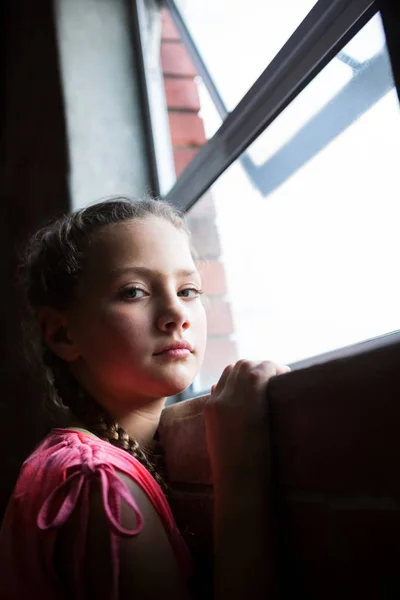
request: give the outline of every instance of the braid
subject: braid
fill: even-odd
[[[127,452],[141,463],[150,473],[160,486],[166,496],[169,492],[168,484],[158,471],[164,468],[161,453],[161,447],[159,454],[153,456],[154,461],[158,460],[158,469],[148,455],[150,451],[146,453],[136,441],[114,420],[110,417],[91,395],[86,392],[72,375],[63,361],[46,348],[43,353],[43,362],[47,370],[47,380],[50,387],[48,396],[54,404],[60,407],[60,400],[62,404],[61,408],[69,408],[72,414],[82,422],[89,431],[101,439]]]

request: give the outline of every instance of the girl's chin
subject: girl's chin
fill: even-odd
[[[179,394],[183,392],[191,385],[193,381],[193,377],[177,377],[169,378],[159,383],[160,395],[164,397],[168,397],[173,396]]]
[[[199,370],[192,367],[195,365],[179,364],[170,366],[174,367],[153,373],[154,378],[154,382],[159,391],[161,396],[173,396],[183,392],[192,384]]]
[[[165,386],[165,390],[163,394],[162,395],[166,397],[169,397],[174,396],[183,392],[190,386],[192,382],[190,380],[189,382],[181,383],[182,382],[176,383],[169,383],[171,384]]]

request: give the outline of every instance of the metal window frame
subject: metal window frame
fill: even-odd
[[[390,61],[386,48],[382,50],[353,70],[353,74],[348,83],[332,97],[303,125],[270,157],[261,165],[251,165],[253,169],[248,168],[253,182],[264,197],[272,193],[307,163],[311,160],[370,109],[393,88],[394,84],[391,74]],[[250,158],[246,152],[241,158],[243,164]]]
[[[214,136],[198,153],[182,174],[166,197],[167,201],[183,211],[188,211],[216,180],[246,149],[322,69],[346,44],[378,10],[375,0],[319,0],[291,37],[235,109],[230,113]],[[166,0],[167,8],[177,11],[172,0]]]
[[[322,69],[377,11],[381,12],[394,79],[400,101],[400,38],[397,33],[400,20],[400,4],[387,0],[319,0],[279,53],[232,113],[228,113],[222,98],[207,69],[173,0],[164,0],[197,69],[220,116],[226,121],[214,137],[204,147],[167,195],[167,200],[183,210],[188,210],[236,158],[240,159],[249,177],[264,196],[272,192],[281,182],[272,182],[270,176],[275,156],[260,165],[255,165],[250,156],[242,153]],[[159,161],[155,140],[155,131],[149,95],[150,86],[147,73],[143,37],[146,10],[144,0],[129,1],[133,34],[133,45],[138,65],[138,76],[145,130],[150,182],[149,188],[151,193],[158,197],[161,193]],[[259,108],[260,124],[258,132],[251,130],[251,123],[245,115],[254,108]],[[268,94],[276,90],[276,107],[269,102],[264,102],[264,112],[257,96]],[[370,103],[376,102],[387,90],[388,82],[379,80],[379,87]],[[304,53],[310,60],[299,70],[295,64],[303,61],[303,53],[298,53],[302,40]],[[374,64],[367,64],[355,69],[356,77],[365,74]],[[285,83],[296,81],[297,76],[298,81],[284,99]],[[331,42],[320,48],[315,43],[319,35]],[[222,160],[218,150],[224,151]],[[291,148],[282,147],[282,153]],[[325,29],[330,20],[332,26]]]
[[[400,330],[394,331],[350,345],[294,362],[289,365],[292,370],[298,370],[335,360],[353,356],[387,346],[400,342]]]
[[[368,339],[348,346],[339,348],[331,351],[293,362],[288,365],[292,371],[313,367],[317,365],[321,365],[331,361],[338,360],[351,357],[381,348],[390,346],[400,342],[400,329],[377,337]],[[210,393],[210,388],[205,388],[193,394],[193,386],[191,386],[182,393],[169,399],[169,404],[202,396]]]
[[[353,75],[349,82],[334,96],[328,99],[325,105],[280,148],[262,164],[256,164],[248,152],[244,152],[238,159],[252,185],[265,197],[272,193],[318,153],[320,152],[347,128],[384,96],[394,85],[388,66],[389,57],[385,48],[371,59],[361,62],[354,60],[341,51],[332,59],[342,61],[352,69]],[[167,0],[168,8],[185,47],[190,56],[215,108],[224,122],[229,113],[216,85],[204,61],[174,0]]]
[[[149,82],[145,59],[145,50],[143,34],[145,26],[145,11],[144,0],[128,1],[128,7],[132,29],[132,46],[135,56],[137,67],[137,75],[139,86],[141,110],[143,116],[145,136],[145,144],[147,157],[149,177],[149,193],[153,196],[160,197],[160,189],[159,172],[156,155],[154,129],[150,106],[149,89]]]

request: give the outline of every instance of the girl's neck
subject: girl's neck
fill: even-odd
[[[153,439],[159,424],[161,413],[165,403],[165,399],[163,399],[162,403],[155,407],[141,409],[134,412],[123,415],[119,415],[116,420],[121,427],[129,434],[131,438],[136,440],[141,446],[149,446]]]
[[[132,411],[128,412],[115,413],[111,415],[115,420],[128,434],[131,438],[135,440],[143,447],[151,447],[159,424],[161,413],[165,403],[165,398],[155,404]],[[65,425],[68,427],[74,427],[84,429],[90,429],[90,425],[85,423],[70,413]]]
[[[120,397],[115,395],[111,390],[106,390],[100,389],[87,373],[85,376],[79,371],[80,364],[71,367],[72,373],[81,386],[104,412],[112,418],[121,427],[127,432],[129,436],[143,446],[150,444],[158,427],[162,410],[165,404],[166,398],[162,397],[151,398],[144,396],[134,396]],[[80,422],[79,427],[85,426]]]

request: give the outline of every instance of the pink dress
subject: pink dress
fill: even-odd
[[[39,598],[43,600],[55,600],[63,597],[65,593],[54,567],[54,552],[58,529],[66,523],[78,501],[81,500],[81,514],[82,524],[76,546],[75,564],[79,597],[83,597],[83,575],[89,490],[94,480],[100,480],[104,507],[110,527],[113,568],[113,597],[118,598],[118,541],[120,537],[129,537],[139,534],[143,525],[143,518],[129,490],[118,476],[117,470],[131,477],[144,491],[160,516],[185,577],[190,577],[191,567],[188,550],[178,530],[166,499],[159,485],[141,463],[126,452],[84,431],[71,429],[53,429],[23,465],[4,517],[0,533],[0,597],[4,600],[20,600],[28,598]],[[120,502],[122,498],[136,514],[137,527],[133,530],[124,529],[120,522]]]

